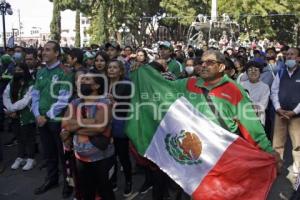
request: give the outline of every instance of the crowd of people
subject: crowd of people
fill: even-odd
[[[126,121],[133,89],[129,74],[142,67],[153,67],[168,81],[195,78],[204,80],[205,88],[215,88],[227,82],[234,82],[241,91],[246,91],[259,121],[264,130],[253,142],[260,143],[263,139],[266,144],[260,148],[275,156],[279,167],[284,155],[284,148],[288,134],[292,142],[293,163],[289,168],[288,178],[295,190],[297,190],[297,178],[300,171],[300,94],[300,71],[300,48],[284,46],[279,49],[269,45],[264,51],[258,48],[228,48],[221,52],[216,48],[197,49],[192,46],[175,45],[168,41],[159,42],[157,52],[145,48],[121,47],[116,41],[92,48],[62,48],[56,41],[48,41],[45,46],[37,49],[17,46],[5,49],[0,58],[0,91],[2,95],[0,106],[0,128],[2,133],[7,123],[17,140],[18,154],[10,169],[15,170],[21,167],[25,171],[31,170],[37,163],[35,156],[37,144],[36,135],[39,134],[43,157],[47,171],[45,181],[33,191],[38,196],[57,186],[59,181],[59,169],[61,168],[63,180],[62,198],[68,198],[72,193],[77,200],[93,200],[99,197],[104,200],[115,200],[114,192],[118,189],[118,164],[120,164],[124,175],[123,197],[129,197],[132,192],[132,165],[137,165],[144,169],[145,180],[139,191],[142,195],[152,189],[153,200],[168,199],[168,185],[175,185],[176,199],[191,199],[188,195],[153,163],[138,154],[125,132]],[[246,137],[240,127],[230,124],[224,128],[241,136]],[[4,171],[3,156],[2,141],[0,139],[0,171]],[[131,158],[135,158],[134,164]]]

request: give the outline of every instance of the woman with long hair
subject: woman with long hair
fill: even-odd
[[[7,85],[5,90],[3,94],[3,102],[6,109],[5,111],[8,116],[12,119],[13,125],[13,133],[17,136],[18,148],[18,156],[13,164],[12,163],[11,169],[17,169],[21,166],[24,165],[22,169],[25,170],[29,170],[33,168],[36,163],[34,159],[35,147],[35,119],[33,115],[30,110],[31,96],[31,92],[33,85],[33,81],[29,69],[26,64],[20,63],[15,68],[11,82]]]
[[[113,164],[114,147],[112,143],[110,130],[111,118],[111,105],[109,99],[103,97],[105,82],[103,78],[95,76],[93,73],[88,73],[80,76],[77,86],[78,95],[79,97],[71,102],[62,122],[62,131],[73,133],[73,149],[75,153],[76,160],[77,176],[79,186],[80,194],[83,200],[95,200],[96,196],[100,195],[103,200],[114,200],[115,198],[109,178],[109,171]]]
[[[124,65],[121,61],[117,60],[113,60],[109,62],[107,70],[107,75],[109,82],[109,92],[108,96],[113,103],[112,133],[114,141],[115,151],[116,149],[116,155],[119,159],[123,168],[125,177],[125,184],[123,196],[126,197],[130,196],[132,189],[132,179],[131,164],[129,154],[129,140],[124,131],[127,114],[126,110],[128,110],[130,101],[131,93],[131,83],[124,78],[125,74],[125,69]],[[113,186],[115,191],[117,188],[117,163],[115,159],[115,170],[112,179]]]
[[[143,49],[139,49],[136,51],[135,58],[135,59],[131,67],[132,70],[136,69],[141,66],[146,64],[149,63],[149,58],[147,52]]]
[[[91,71],[94,73],[104,74],[106,72],[107,68],[107,66],[109,59],[108,55],[103,51],[100,51],[96,53],[95,59],[95,63],[93,69]]]

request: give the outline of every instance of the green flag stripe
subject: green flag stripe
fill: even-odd
[[[155,70],[149,66],[146,65],[131,73],[131,79],[134,84],[135,89],[135,93],[130,103],[133,105],[133,112],[130,117],[131,119],[127,122],[126,132],[128,136],[131,140],[140,154],[144,155],[145,152],[148,147],[157,128],[161,120],[170,106],[177,98],[177,90],[172,81],[168,81],[163,78],[160,73]]]

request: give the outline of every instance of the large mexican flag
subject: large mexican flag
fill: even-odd
[[[162,78],[159,73],[149,67],[143,67],[133,72],[131,77],[135,88],[135,93],[132,99],[133,112],[127,125],[127,134],[137,149],[140,154],[146,157],[154,162],[190,195],[197,200],[259,200],[266,199],[270,187],[276,176],[275,160],[270,154],[263,151],[238,136],[224,129],[209,119],[203,114],[192,104],[190,99],[183,90],[186,80],[175,82],[167,81]]]

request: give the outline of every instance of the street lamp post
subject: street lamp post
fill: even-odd
[[[12,37],[14,38],[14,42],[15,44],[15,41],[18,41],[16,40],[15,39],[16,37],[17,39],[17,37],[19,33],[18,34],[19,30],[15,28],[12,28]],[[15,33],[16,30],[16,35]]]
[[[11,15],[13,14],[13,12],[11,8],[11,5],[4,0],[1,0],[0,6],[1,16],[2,14],[3,30],[3,46],[5,50],[6,48],[6,37],[5,22],[5,16],[6,14]]]

